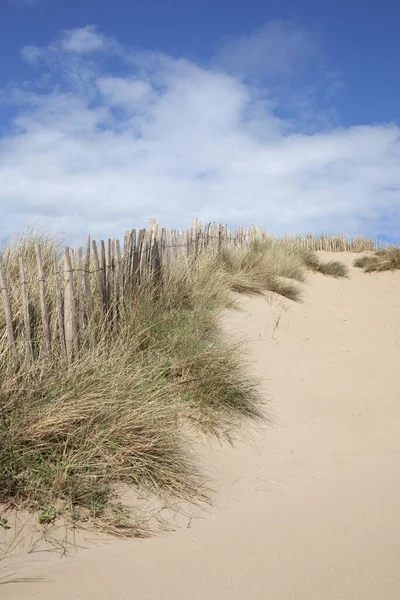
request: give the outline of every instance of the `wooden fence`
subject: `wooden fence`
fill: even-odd
[[[206,248],[218,252],[224,247],[237,247],[249,245],[253,239],[272,237],[257,227],[237,229],[233,232],[223,225],[208,224],[202,227],[194,217],[192,228],[184,232],[160,228],[152,218],[148,229],[126,231],[123,244],[117,239],[97,242],[88,238],[86,246],[75,251],[67,246],[62,252],[48,249],[37,243],[29,262],[25,252],[16,257],[14,252],[0,258],[0,283],[3,315],[0,310],[0,360],[7,360],[16,367],[23,362],[56,354],[67,361],[71,361],[87,341],[88,326],[95,321],[99,327],[112,326],[117,322],[124,302],[134,296],[144,278],[160,285],[169,267],[179,256],[187,260],[194,260]],[[318,237],[310,236],[284,238],[312,250],[341,251],[373,250],[380,246],[379,242],[361,238],[350,238],[346,236],[322,236]]]

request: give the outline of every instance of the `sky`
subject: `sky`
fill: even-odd
[[[394,1],[362,2],[299,0],[262,1],[206,0],[199,2],[149,0],[140,3],[126,0],[0,0],[0,241],[31,227],[52,231],[69,240],[81,240],[88,232],[98,237],[122,236],[124,229],[145,226],[152,216],[164,227],[187,228],[195,214],[202,222],[221,221],[232,227],[256,224],[274,233],[337,233],[360,234],[400,243],[400,78],[398,74],[400,5]]]

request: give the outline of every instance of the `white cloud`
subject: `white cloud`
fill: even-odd
[[[113,39],[98,33],[97,28],[91,24],[85,27],[67,30],[62,32],[58,39],[46,47],[41,47],[30,45],[22,47],[21,52],[22,59],[31,64],[37,65],[43,62],[48,66],[61,65],[68,69],[68,61],[75,63],[80,55],[84,58],[92,54],[101,53],[119,53],[124,49]],[[80,67],[83,68],[82,62]]]
[[[149,102],[152,93],[152,88],[149,83],[140,79],[125,77],[102,77],[97,80],[97,85],[104,98],[112,105],[124,106],[128,110],[135,111],[140,103]]]
[[[248,85],[232,74],[149,52],[120,51],[122,46],[87,27],[80,31],[68,32],[48,48],[38,51],[45,58],[46,69],[55,66],[56,79],[49,89],[30,94],[26,105],[18,109],[14,131],[0,139],[0,201],[3,219],[0,224],[0,238],[28,224],[37,223],[63,233],[70,238],[80,237],[89,231],[97,235],[120,235],[125,228],[143,226],[152,215],[166,226],[185,227],[195,214],[205,221],[220,219],[233,225],[257,223],[273,232],[338,231],[399,235],[396,224],[400,217],[400,130],[394,125],[333,128],[310,134],[299,132],[298,123],[277,117],[274,100],[263,86]],[[120,58],[118,76],[84,57],[100,50]]]
[[[249,35],[244,35],[229,41],[222,45],[213,62],[223,69],[238,75],[257,80],[269,80],[272,76],[276,80],[285,80],[298,74],[302,70],[308,69],[318,53],[319,49],[312,35],[307,31],[290,22],[280,21],[271,21]]]
[[[61,49],[70,52],[81,54],[90,53],[106,49],[107,45],[107,38],[98,34],[94,26],[87,26],[83,28],[74,29],[64,32],[59,44]]]
[[[31,45],[27,45],[29,46],[24,46],[21,50],[21,56],[23,60],[33,65],[37,63],[38,63],[43,54],[43,50],[38,47]]]

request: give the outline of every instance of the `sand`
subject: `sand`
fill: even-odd
[[[250,359],[256,372],[263,380],[274,425],[243,429],[235,448],[214,443],[201,445],[202,461],[215,482],[215,505],[208,513],[197,510],[192,518],[181,514],[177,519],[179,530],[146,540],[116,540],[64,558],[42,555],[29,572],[45,577],[44,581],[0,586],[0,595],[9,599],[73,600],[77,599],[202,600],[399,600],[400,590],[400,272],[366,275],[352,268],[349,280],[336,280],[317,275],[310,276],[302,305],[269,298],[242,298],[243,311],[226,314],[225,326],[231,335],[247,336]],[[352,255],[338,255],[350,265]]]

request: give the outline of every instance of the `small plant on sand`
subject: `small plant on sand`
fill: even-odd
[[[363,269],[365,273],[388,271],[400,270],[400,247],[396,246],[392,246],[387,248],[377,250],[375,253],[362,256],[358,258],[354,261],[354,266]]]
[[[56,509],[52,507],[48,507],[50,508],[41,509],[38,514],[38,522],[42,525],[49,525],[55,522],[57,515]]]
[[[303,257],[304,264],[306,268],[313,272],[320,273],[327,276],[330,276],[339,278],[348,276],[348,271],[347,267],[343,263],[339,261],[333,260],[326,262],[322,262],[319,258],[315,253],[308,250],[302,250],[301,253]]]

